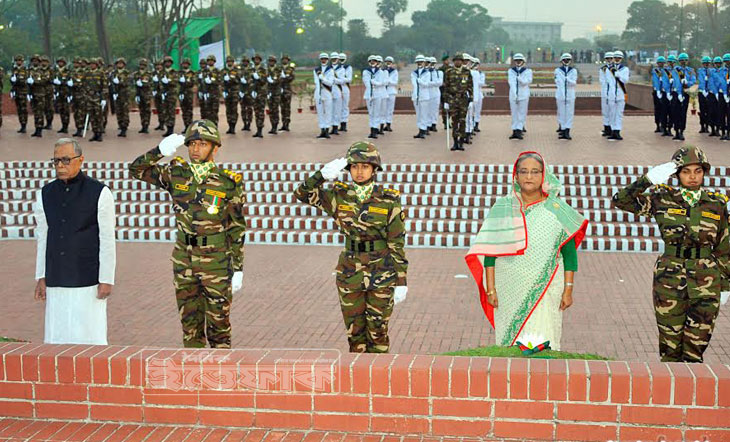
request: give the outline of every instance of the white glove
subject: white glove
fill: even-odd
[[[209,100],[210,94],[208,93],[204,93],[204,97],[206,101]]]
[[[231,287],[232,293],[236,293],[241,290],[242,286],[243,278],[243,271],[236,271],[233,275],[231,281]]]
[[[703,91],[702,93],[704,97],[708,97],[709,93],[708,91]]]
[[[198,92],[198,97],[201,101],[203,98],[203,94],[202,92]]]
[[[118,77],[114,77],[112,80],[113,83],[115,84],[119,84],[119,80]]]
[[[33,99],[33,95],[31,94],[30,94],[28,96],[27,94],[27,99],[30,103]]]
[[[468,106],[468,110],[471,111],[472,111],[474,106],[473,102],[469,102]]]
[[[107,102],[106,100],[102,99],[101,102],[101,106],[102,110],[105,109]]]
[[[681,104],[684,100],[684,96],[682,95],[678,95],[678,100]]]
[[[255,72],[253,73],[253,77],[255,80],[259,80],[260,78],[260,77],[257,72]]]
[[[158,147],[160,151],[163,156],[169,156],[175,153],[175,152],[180,146],[184,144],[185,140],[185,136],[178,134],[173,134],[164,138],[160,143]]]
[[[322,73],[321,72],[318,76],[319,79],[322,80],[324,79],[324,77]]]
[[[228,92],[224,91],[223,94],[224,99],[226,99],[228,95]]]
[[[287,78],[287,76],[283,71],[280,76],[280,78]]]
[[[257,96],[257,92],[253,91],[252,92],[252,98],[256,98]]]
[[[450,108],[450,107],[449,103],[444,103],[444,108],[445,110],[449,110]]]
[[[202,79],[203,77],[202,73],[200,74],[198,74],[198,79]]]
[[[17,80],[16,76],[14,75],[13,74],[10,78],[10,81],[13,83],[15,83]]]
[[[152,92],[153,97],[156,97],[157,96],[157,92],[158,91],[154,90]]]
[[[274,81],[271,76],[267,76],[267,81],[269,84],[273,84],[274,82]]]
[[[394,290],[394,304],[397,304],[401,302],[406,300],[406,299],[408,288],[407,286],[396,286]]]
[[[730,297],[730,291],[725,291],[720,293],[721,297],[721,304],[724,305],[725,305]]]
[[[55,79],[54,77],[53,83],[56,85],[61,85],[61,80],[56,77]]]
[[[72,79],[69,79],[66,84],[67,84],[68,87],[73,87],[74,85],[74,83]]]
[[[238,93],[239,99],[243,99],[244,97],[244,93],[239,91]]]
[[[29,77],[26,82],[31,85],[34,84],[34,80],[33,77]]]
[[[163,84],[167,84],[169,83],[169,79],[167,77],[163,77],[161,80],[161,81]]]
[[[181,103],[184,99],[184,94],[179,94],[179,101],[181,101]]]
[[[118,97],[118,94],[113,94],[113,100],[116,101],[117,101]]]
[[[661,91],[656,91],[657,98],[660,99],[662,98],[662,94]]]
[[[157,75],[153,75],[152,79],[153,79],[154,82],[158,82],[159,81],[159,77]]]
[[[240,80],[241,84],[247,84],[247,82],[245,78],[243,77],[241,77]]]
[[[186,83],[186,81],[185,76],[180,76],[179,79],[179,83]]]
[[[204,80],[206,84],[212,84],[212,81],[210,77],[206,77],[205,80]]]
[[[11,99],[15,99],[15,92],[12,91],[11,90],[9,94]]]
[[[135,101],[138,105],[140,102],[140,98],[139,96],[135,96]]]
[[[225,82],[229,82],[230,81],[230,77],[227,73],[225,76],[224,74],[224,80]]]
[[[332,180],[339,176],[340,173],[348,163],[346,158],[342,157],[331,161],[324,166],[321,170],[322,175],[327,181]]]
[[[70,103],[68,104],[72,103],[73,99],[73,96],[69,95],[67,98],[67,103]]]
[[[143,85],[142,81],[138,79],[136,82],[136,86],[141,87],[143,87]]]
[[[647,172],[646,176],[652,184],[656,185],[666,183],[671,176],[676,172],[678,167],[676,163],[672,162],[668,162],[654,167]]]

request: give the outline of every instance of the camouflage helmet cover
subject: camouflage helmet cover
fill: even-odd
[[[215,55],[211,54],[207,56],[206,60],[209,61],[215,61],[213,62],[217,61]]]
[[[700,164],[705,172],[709,172],[711,166],[705,153],[700,148],[691,145],[687,145],[677,150],[672,156],[672,160],[678,167],[677,174],[685,166],[693,164]]]
[[[167,55],[163,57],[163,62],[173,62],[173,60],[171,56]]]
[[[191,65],[192,63],[191,64],[191,59],[188,57],[184,57],[181,64],[186,64]]]
[[[194,120],[187,129],[185,135],[185,144],[187,145],[190,141],[197,140],[207,140],[217,145],[221,145],[221,139],[219,131],[216,125],[210,120],[205,119],[203,120]]]
[[[373,165],[375,171],[382,170],[381,159],[378,151],[374,144],[366,141],[358,141],[350,146],[347,153],[347,160],[348,164],[345,169],[349,170],[352,164],[365,163]]]
[[[120,62],[124,64],[125,65],[127,64],[126,59],[123,57],[118,57],[115,62],[115,65],[120,63]]]
[[[16,56],[15,54],[14,60],[17,61],[24,61],[24,56],[21,54],[17,54]]]
[[[140,58],[138,62],[139,65],[148,65],[148,60],[145,58]]]
[[[61,56],[57,57],[56,60],[57,64],[59,62],[67,63],[67,61],[65,57]]]
[[[230,55],[227,55],[226,58],[226,62],[235,62],[235,60],[234,56]]]

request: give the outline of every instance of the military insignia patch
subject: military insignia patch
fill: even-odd
[[[175,184],[174,186],[175,190],[186,191],[190,190],[189,189],[189,186],[181,184]]]
[[[225,198],[226,194],[224,192],[216,191],[211,189],[207,189],[205,193],[208,195],[214,196],[220,198]]]
[[[388,214],[388,210],[386,208],[374,207],[370,206],[368,211],[371,213],[386,215]]]
[[[721,219],[720,215],[709,212],[703,211],[702,213],[702,217],[704,217],[712,219],[718,221]]]
[[[354,212],[355,211],[355,207],[351,205],[347,205],[341,204],[339,205],[338,206],[338,211],[350,211]]]
[[[686,209],[669,208],[667,211],[668,214],[677,215],[686,215],[687,213]]]

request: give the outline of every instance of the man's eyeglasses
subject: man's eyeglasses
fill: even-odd
[[[68,165],[72,162],[71,161],[82,156],[80,155],[71,158],[67,157],[55,158],[55,157],[51,159],[52,164],[56,167],[59,163],[63,163],[64,165]]]

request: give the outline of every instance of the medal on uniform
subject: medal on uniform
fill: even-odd
[[[212,215],[216,215],[219,211],[218,206],[219,197],[215,196],[213,196],[213,201],[211,205],[207,208],[207,212]]]

